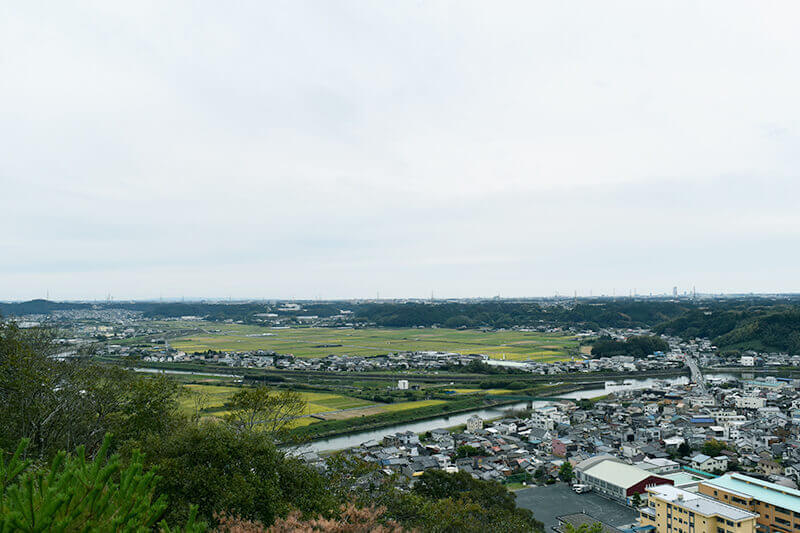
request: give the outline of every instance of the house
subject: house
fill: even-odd
[[[568,457],[572,453],[577,452],[577,444],[570,439],[566,438],[554,438],[551,442],[552,450],[552,454],[558,457]]]
[[[768,459],[763,458],[758,461],[758,470],[767,475],[782,475],[784,471],[783,467],[775,461]]]
[[[726,456],[722,455],[716,457],[712,457],[699,453],[690,458],[690,463],[692,468],[706,472],[726,471],[728,467],[728,459]]]

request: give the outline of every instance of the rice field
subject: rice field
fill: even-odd
[[[242,387],[188,384],[183,386],[186,392],[181,399],[181,407],[185,413],[193,413],[198,399],[201,395],[204,399],[203,406],[203,412],[217,416],[223,416],[228,413],[224,409],[225,404],[232,395],[239,391]],[[329,393],[303,392],[299,392],[307,403],[305,415],[347,409],[371,406],[375,402]]]
[[[184,329],[193,328],[194,332],[170,340],[170,346],[186,352],[263,350],[303,357],[323,357],[331,354],[340,355],[372,356],[401,351],[432,351],[485,354],[494,359],[518,360],[534,360],[548,362],[568,359],[578,351],[578,340],[575,336],[537,332],[460,330],[428,328],[424,329],[348,328],[270,328],[252,325],[222,324],[207,322],[173,323],[169,326]]]
[[[513,393],[513,391],[506,389],[469,389],[461,388],[459,389],[444,389],[447,391],[451,391],[458,394],[473,394],[477,393],[482,394],[490,394],[494,395],[509,394]]]
[[[319,415],[323,416],[330,413],[327,419],[345,419],[389,412],[402,411],[446,403],[444,400],[424,400],[385,404],[378,403],[331,393],[300,392],[304,399],[308,402],[305,415]],[[185,393],[181,399],[181,408],[187,415],[195,412],[197,399],[203,395],[204,401],[202,412],[205,416],[222,417],[228,414],[224,407],[229,398],[241,389],[241,387],[188,384],[183,386]],[[296,427],[308,425],[317,422],[318,418],[307,416],[294,420],[292,425]]]

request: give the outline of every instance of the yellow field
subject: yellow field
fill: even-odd
[[[213,411],[213,415],[224,416],[227,412],[217,410],[223,407],[230,397],[241,389],[240,387],[192,384],[186,384],[183,389],[188,392],[180,400],[182,409],[187,413],[194,412],[196,399],[203,394],[207,400],[204,406],[204,411]],[[312,414],[351,408],[374,405],[374,402],[334,394],[309,392],[304,391],[299,393],[307,403],[305,414]]]
[[[460,394],[472,394],[476,393],[491,394],[510,394],[514,392],[508,389],[507,389],[445,389]]]
[[[417,401],[404,402],[389,404],[385,404],[381,406],[385,411],[399,411],[440,404],[447,403],[443,400],[421,400]]]

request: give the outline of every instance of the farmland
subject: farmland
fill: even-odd
[[[264,350],[304,357],[323,357],[330,354],[341,355],[371,356],[400,351],[435,351],[485,354],[494,359],[552,361],[567,359],[578,351],[578,342],[575,337],[567,335],[517,331],[490,331],[439,329],[331,328],[295,328],[275,329],[258,326],[204,322],[170,323],[170,327],[177,331],[178,335],[170,339],[170,346],[186,352]]]
[[[184,388],[185,393],[181,399],[181,408],[187,413],[193,412],[200,399],[203,412],[210,415],[222,416],[227,413],[224,409],[225,404],[231,396],[241,389],[242,387],[193,384],[186,384]],[[371,406],[375,403],[364,400],[331,393],[322,393],[301,391],[300,394],[307,403],[305,414],[314,414],[340,410]]]
[[[306,415],[313,415],[330,420],[340,420],[405,411],[412,411],[423,408],[445,404],[445,400],[419,400],[386,404],[374,402],[332,393],[299,391],[307,404],[304,418],[297,419],[293,425],[298,427],[316,423],[320,420]],[[196,384],[185,384],[180,407],[185,414],[193,414],[199,407],[201,416],[221,417],[228,414],[224,404],[242,387]]]

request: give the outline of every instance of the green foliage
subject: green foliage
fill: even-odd
[[[621,355],[639,358],[643,358],[657,351],[665,352],[669,350],[669,344],[659,337],[653,336],[632,336],[623,341],[619,341],[608,338],[602,338],[595,342],[592,347],[592,355],[598,357],[608,357]]]
[[[193,503],[199,506],[199,516],[205,520],[211,520],[214,512],[226,511],[247,519],[255,519],[270,525],[277,516],[284,516],[294,508],[306,513],[327,514],[335,507],[334,494],[328,489],[324,478],[301,461],[287,456],[277,449],[268,435],[255,431],[238,431],[223,423],[196,424],[188,424],[165,436],[155,436],[146,441],[144,448],[148,463],[158,468],[160,479],[157,485],[158,493],[168,496],[170,503],[166,516],[171,523],[179,523],[185,520]]]
[[[692,448],[688,443],[684,442],[680,444],[678,448],[678,452],[679,456],[684,457],[689,456],[692,452]]]
[[[268,434],[275,439],[279,439],[285,436],[292,421],[306,412],[307,403],[299,392],[286,389],[275,391],[263,385],[252,388],[244,388],[234,394],[228,404],[230,412],[227,420],[239,428],[250,431],[257,430]]]
[[[501,483],[477,480],[465,472],[450,474],[437,470],[428,470],[419,477],[410,494],[400,495],[395,494],[394,500],[388,505],[388,515],[409,528],[418,528],[424,531],[462,531],[466,532],[493,531],[542,531],[542,523],[534,519],[530,511],[516,507],[515,497]]]
[[[390,303],[367,304],[355,307],[356,315],[380,326],[401,327],[443,325],[447,327],[469,327],[484,326],[496,328],[507,328],[513,326],[538,325],[545,323],[563,325],[587,325],[596,329],[600,327],[624,327],[653,325],[678,316],[686,310],[688,305],[671,302],[637,301],[620,301],[597,299],[593,301],[570,306],[544,307],[536,303],[497,302],[425,304],[421,303],[394,304]]]
[[[558,475],[561,480],[565,482],[570,482],[573,478],[573,469],[572,465],[569,461],[565,461],[559,469]]]
[[[82,360],[61,362],[48,357],[55,349],[51,341],[52,333],[40,329],[21,330],[13,324],[0,325],[0,405],[5,406],[0,422],[0,447],[11,448],[24,438],[29,440],[27,454],[47,459],[59,450],[70,449],[76,445],[84,445],[89,452],[96,450],[107,432],[113,432],[119,441],[137,440],[146,434],[164,432],[172,425],[178,409],[178,386],[165,377],[139,376],[118,367],[98,365]]]
[[[107,435],[95,458],[87,460],[84,446],[79,446],[74,455],[60,451],[46,468],[31,469],[31,462],[21,459],[30,441],[22,440],[7,464],[0,454],[0,532],[20,531],[29,532],[50,531],[146,531],[152,529],[168,505],[164,495],[154,498],[156,477],[153,471],[145,472],[140,454],[134,454],[129,464],[123,467],[118,455],[107,456],[112,440]],[[192,511],[186,531],[203,531],[205,525],[197,523]],[[166,523],[162,523],[163,529],[168,529]]]
[[[632,497],[632,506],[636,509],[638,509],[642,504],[641,497],[639,493],[635,493]]]
[[[715,457],[719,455],[724,450],[728,448],[726,444],[715,439],[711,439],[703,443],[701,450],[702,453],[711,457]]]
[[[686,338],[703,337],[711,338],[716,345],[723,349],[732,349],[779,350],[794,353],[800,352],[800,309],[797,305],[785,306],[756,306],[739,303],[732,309],[694,310],[658,326],[655,331],[672,334]]]
[[[601,533],[603,530],[602,523],[596,522],[592,524],[584,523],[577,528],[571,524],[567,523],[564,527],[564,533]]]
[[[484,454],[483,450],[467,445],[462,445],[457,448],[456,453],[456,458],[469,457],[480,456]]]

